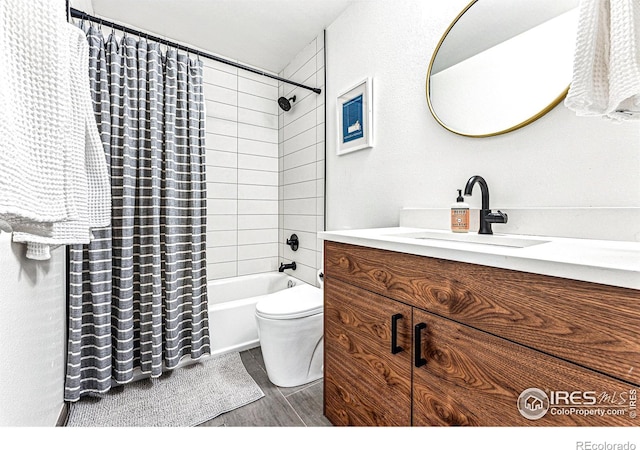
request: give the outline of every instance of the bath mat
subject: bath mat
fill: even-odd
[[[145,379],[114,388],[101,399],[86,397],[77,402],[71,403],[67,426],[72,427],[99,426],[122,427],[181,427],[198,425],[222,414],[262,398],[264,394],[253,379],[247,372],[238,353],[230,353],[209,358],[203,361],[168,372],[155,379]]]

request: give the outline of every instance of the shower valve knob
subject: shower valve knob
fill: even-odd
[[[297,251],[299,247],[299,240],[297,235],[293,233],[289,239],[287,239],[286,244],[290,246],[292,250],[293,251]]]

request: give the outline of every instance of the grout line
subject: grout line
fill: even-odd
[[[281,390],[277,388],[278,391],[285,401],[289,407],[298,418],[302,424],[306,427],[308,427],[308,426],[301,417],[293,406],[289,401],[286,395],[283,394]]]

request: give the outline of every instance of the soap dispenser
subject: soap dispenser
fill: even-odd
[[[458,188],[458,196],[456,202],[452,205],[451,210],[451,232],[469,232],[469,205],[465,203],[462,194],[462,190]]]

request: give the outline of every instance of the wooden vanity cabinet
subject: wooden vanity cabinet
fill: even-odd
[[[428,275],[402,281],[388,273],[390,267],[396,267],[398,253],[325,242],[325,415],[335,425],[366,425],[413,426],[436,425],[510,426],[593,426],[638,425],[626,415],[589,416],[573,414],[562,415],[549,413],[537,420],[528,420],[517,409],[518,396],[528,388],[572,392],[578,390],[623,394],[637,389],[639,383],[629,383],[585,366],[576,364],[518,342],[478,328],[425,308],[423,303],[407,300],[404,296],[411,287],[434,291],[438,286],[429,286]],[[386,294],[399,290],[405,294],[393,297],[373,291],[364,278],[385,287]],[[627,319],[637,320],[635,312],[629,311]],[[552,310],[540,315],[544,324],[544,315],[554,315]],[[481,315],[489,317],[492,311],[482,311]],[[553,333],[547,333],[547,339],[553,339]],[[571,324],[567,323],[564,329],[571,330]],[[377,267],[371,262],[384,262]],[[498,308],[496,315],[505,314]],[[634,349],[632,341],[627,350]],[[466,296],[466,302],[474,297]],[[588,304],[579,306],[588,309]]]
[[[409,426],[411,422],[411,368],[410,353],[411,347],[410,324],[412,307],[386,299],[337,281],[328,280],[329,290],[325,299],[325,366],[324,390],[325,394],[325,414],[334,425],[348,425]],[[402,318],[396,321],[398,328],[396,345],[404,349],[394,355],[391,351],[391,320],[395,314],[401,314]]]

